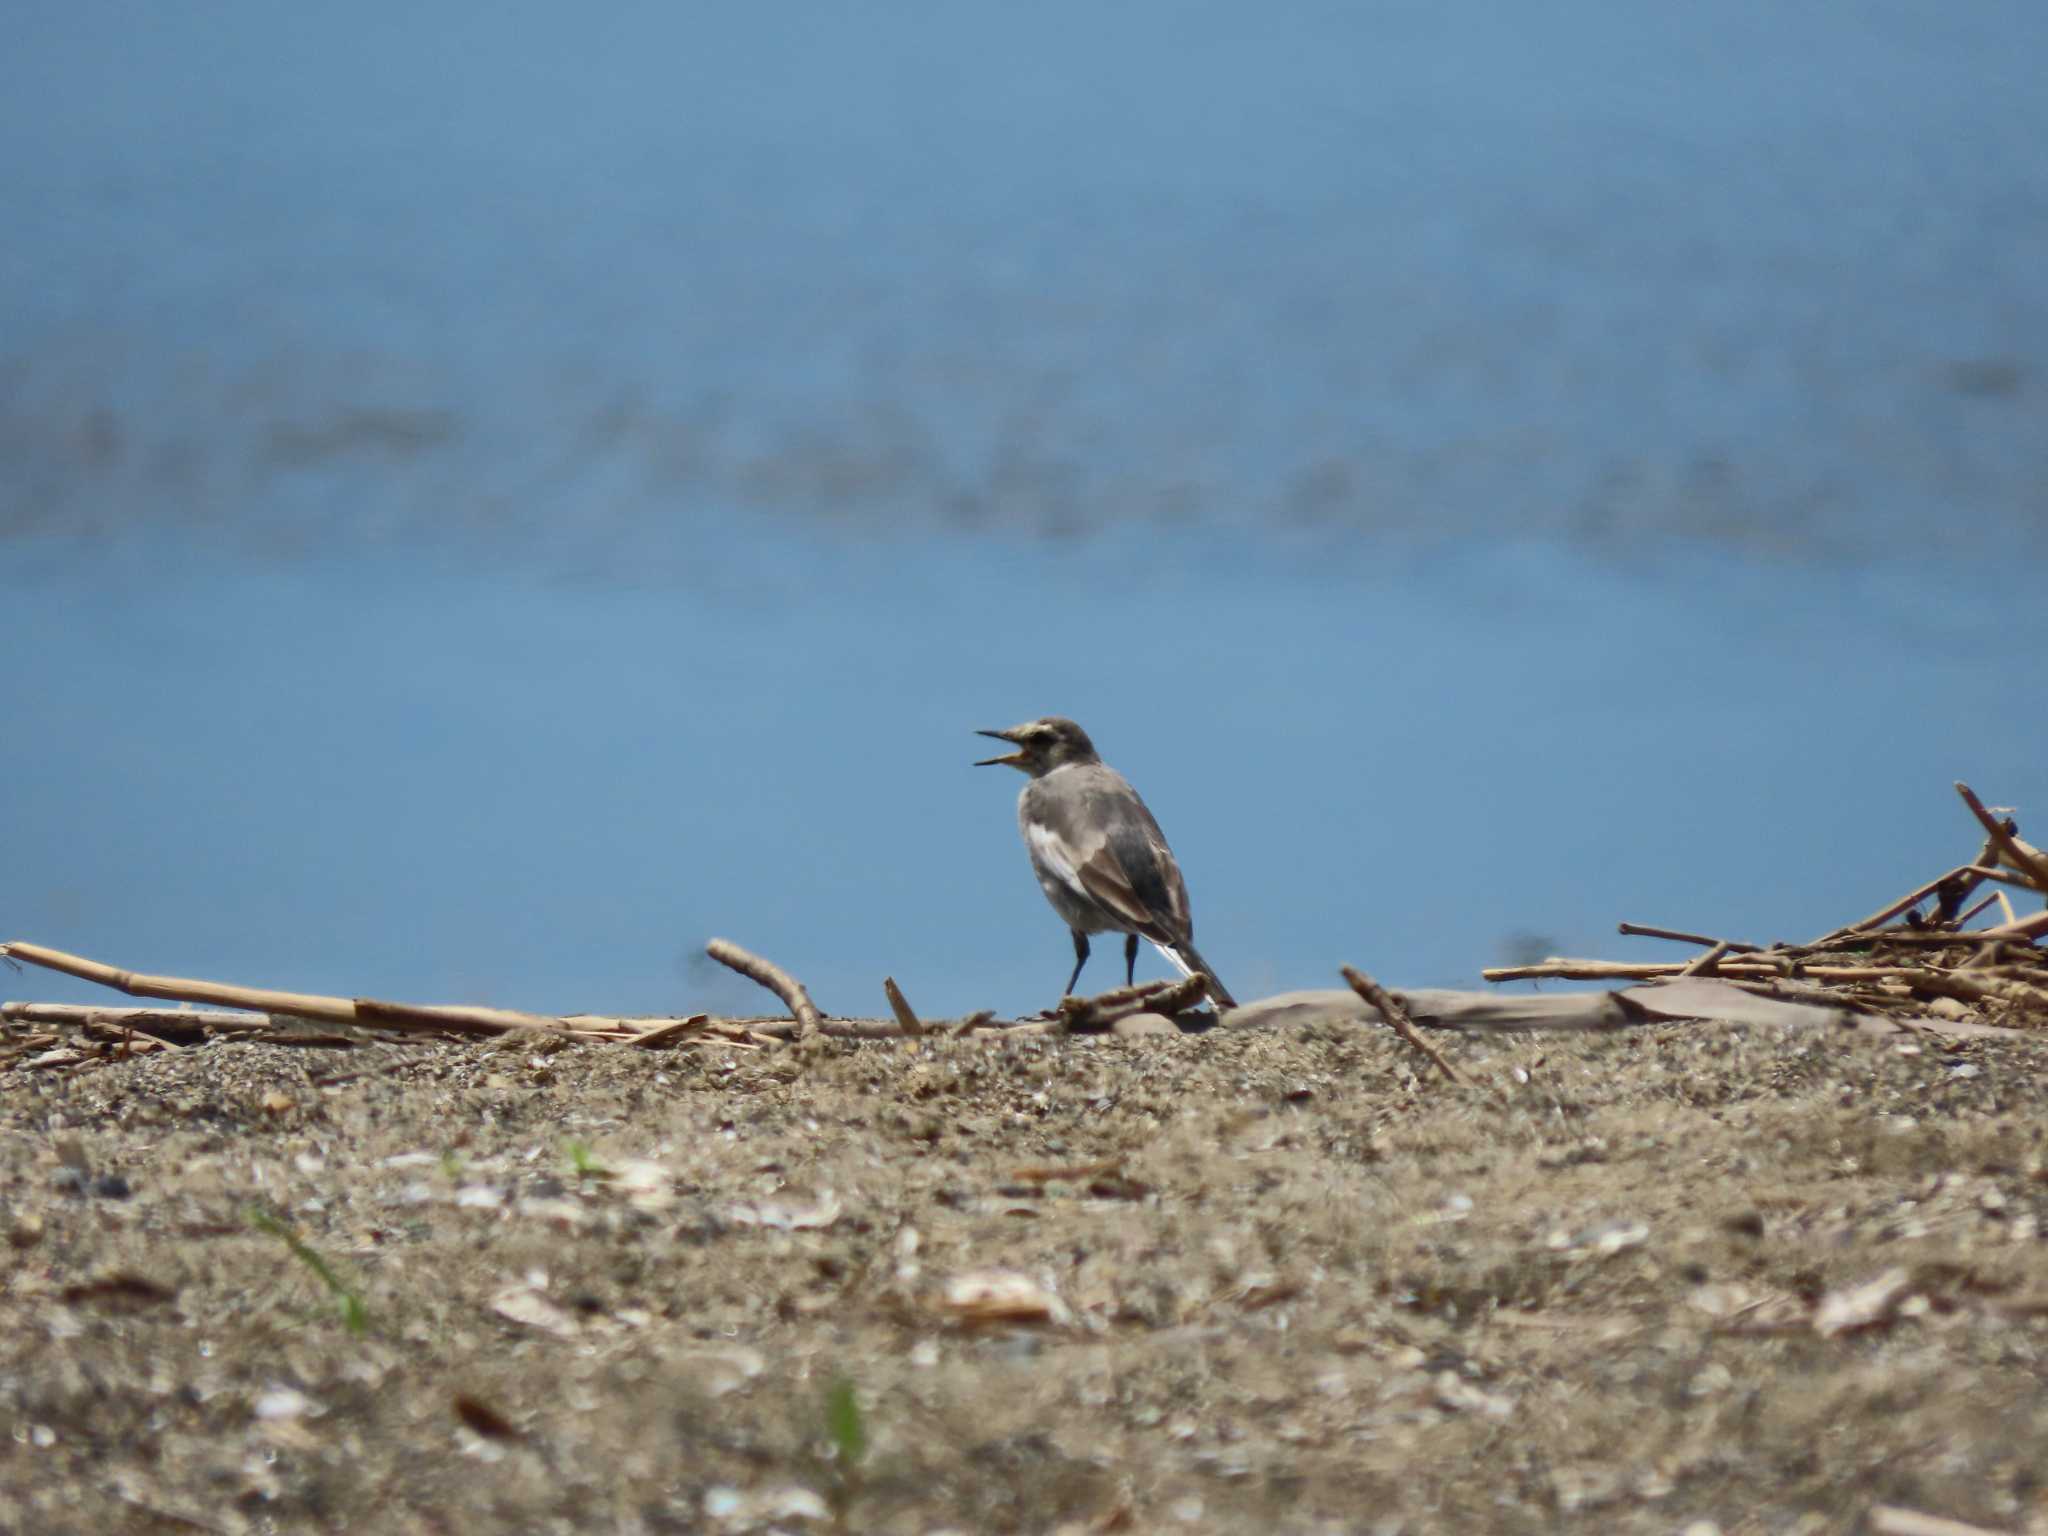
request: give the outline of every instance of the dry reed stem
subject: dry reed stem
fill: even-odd
[[[130,995],[200,1003],[344,1023],[356,1022],[355,1003],[347,998],[239,986],[196,979],[137,973],[35,944],[16,941],[0,946],[0,955],[96,983]]]
[[[1764,946],[1691,933],[1683,931],[1624,921],[1618,924],[1618,932],[1626,936],[1641,936],[1708,947],[1722,946],[1727,953],[1754,953],[1763,950]]]

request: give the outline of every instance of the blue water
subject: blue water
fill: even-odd
[[[1166,557],[1131,536],[991,551],[980,541],[898,546],[803,536],[757,546],[758,572],[684,590],[430,568],[380,555],[261,567],[165,556],[129,566],[31,550],[34,579],[9,607],[18,686],[3,768],[14,932],[131,964],[350,992],[636,1011],[746,999],[686,957],[710,933],[734,936],[803,972],[830,1009],[875,1011],[885,971],[931,1011],[1043,1003],[1064,976],[1067,942],[1030,881],[1012,819],[1015,776],[967,766],[982,746],[968,731],[1058,709],[1077,715],[1150,799],[1189,871],[1204,949],[1241,992],[1321,982],[1345,959],[1413,984],[1466,981],[1517,931],[1612,954],[1617,917],[1772,938],[1828,928],[1972,850],[1974,833],[1946,783],[1966,774],[1990,797],[2040,800],[2041,717],[2010,663],[2048,640],[2028,575],[1976,572],[1973,605],[1930,601],[1927,572],[1783,570],[1691,549],[1621,572],[1534,545],[1414,556],[1367,568],[1200,536]]]
[[[1526,937],[1613,954],[1619,917],[1767,938],[1819,932],[1975,850],[1950,779],[2046,816],[2039,579],[2048,545],[2048,161],[2048,13],[2037,6],[1550,6],[729,9],[219,4],[143,14],[107,4],[20,7],[0,56],[0,637],[12,682],[0,770],[0,930],[133,966],[348,993],[610,1010],[754,1006],[752,989],[689,957],[718,932],[784,960],[833,1011],[877,1012],[886,971],[929,1013],[1045,1004],[1070,954],[1016,843],[1013,776],[973,768],[973,728],[1068,712],[1147,794],[1188,869],[1202,946],[1240,995],[1325,981],[1347,960],[1401,984],[1463,984]],[[33,975],[10,995],[91,995]]]

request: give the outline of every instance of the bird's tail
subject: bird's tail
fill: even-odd
[[[1215,972],[1189,941],[1175,945],[1158,944],[1154,946],[1184,977],[1200,973],[1206,976],[1210,984],[1210,994],[1219,1011],[1236,1007],[1236,1002]]]

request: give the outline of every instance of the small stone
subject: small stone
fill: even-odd
[[[61,1194],[74,1196],[83,1194],[88,1184],[88,1178],[85,1172],[76,1167],[67,1164],[58,1168],[52,1175],[51,1182],[54,1189]]]
[[[253,1403],[253,1413],[258,1420],[275,1421],[295,1419],[314,1413],[317,1405],[306,1394],[287,1386],[273,1388],[259,1395]]]
[[[124,1177],[117,1174],[105,1174],[93,1180],[91,1185],[92,1193],[100,1198],[116,1200],[124,1200],[130,1197],[132,1190],[129,1183]]]

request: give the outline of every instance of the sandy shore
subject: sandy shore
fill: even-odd
[[[430,1043],[333,1050],[232,1043],[0,1079],[6,1329],[0,1335],[0,1526],[11,1531],[696,1531],[845,1528],[866,1531],[1359,1530],[1854,1531],[1883,1503],[2014,1530],[2047,1530],[2048,1041],[1862,1043],[1810,1032],[1671,1026],[1597,1038],[1447,1042],[1472,1081],[1447,1085],[1385,1033],[1335,1027],[1188,1037],[846,1042],[756,1051]]]

